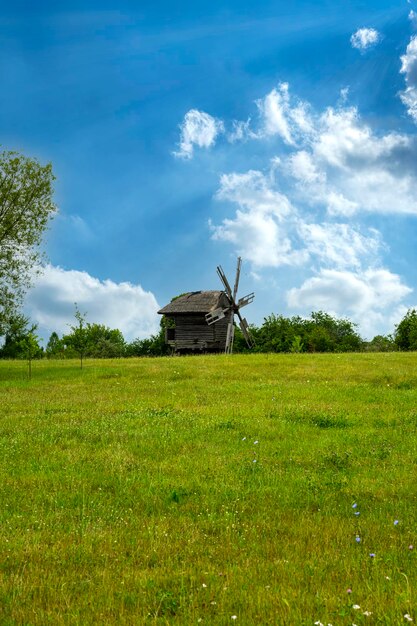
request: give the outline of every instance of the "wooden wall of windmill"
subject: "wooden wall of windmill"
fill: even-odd
[[[220,265],[216,268],[224,287],[225,291],[202,291],[190,292],[174,299],[158,312],[170,320],[165,332],[165,341],[175,353],[222,352],[231,353],[233,349],[234,327],[234,316],[238,317],[240,327],[249,347],[254,344],[246,320],[241,316],[240,309],[254,300],[254,293],[237,300],[237,296],[241,267],[241,260],[239,257],[233,292]]]

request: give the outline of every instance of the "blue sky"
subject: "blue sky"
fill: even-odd
[[[260,324],[268,314],[307,315],[318,308],[356,321],[364,337],[391,331],[409,307],[416,305],[417,129],[417,3],[392,1],[343,1],[239,2],[53,2],[1,4],[0,131],[1,145],[54,164],[58,212],[44,241],[50,263],[26,299],[26,310],[46,338],[54,330],[65,332],[77,302],[90,320],[120,328],[128,339],[146,336],[158,329],[156,310],[180,292],[220,288],[215,268],[219,262],[232,277],[238,253],[244,258],[241,295],[255,290],[255,301],[247,311],[247,320]]]

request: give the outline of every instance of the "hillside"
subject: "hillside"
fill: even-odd
[[[417,353],[338,355],[242,355],[101,361],[87,360],[82,371],[76,361],[35,362],[30,382],[23,362],[0,362],[0,490],[1,494],[0,625],[172,624],[334,624],[400,624],[416,618],[413,607],[417,606],[417,507],[416,478],[417,440]]]

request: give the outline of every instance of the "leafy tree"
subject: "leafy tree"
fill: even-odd
[[[35,159],[28,158],[16,152],[4,151],[0,153],[0,335],[4,336],[11,320],[15,317],[25,291],[30,285],[31,277],[41,261],[39,250],[42,235],[46,228],[50,217],[55,213],[56,208],[52,200],[53,191],[52,184],[54,179],[51,163],[43,166]]]
[[[165,329],[162,327],[159,333],[148,338],[142,339],[137,339],[133,341],[126,346],[126,356],[136,357],[137,356],[165,356],[170,354],[170,347],[165,342]]]
[[[353,323],[345,319],[336,319],[326,313],[320,311],[311,314],[311,318],[307,319],[296,316],[289,318],[282,316],[271,315],[264,319],[264,323],[257,333],[257,345],[256,350],[260,352],[282,352],[305,351],[314,352],[355,351],[361,349],[362,341]]]
[[[417,312],[414,308],[407,311],[405,316],[395,328],[394,340],[397,346],[401,350],[417,350]]]
[[[71,333],[63,337],[64,344],[74,350],[80,358],[80,368],[83,369],[83,360],[86,354],[88,342],[88,336],[85,319],[86,319],[86,314],[82,314],[75,303],[75,313],[76,325],[70,325]]]
[[[38,356],[40,348],[39,345],[39,337],[35,334],[36,326],[35,324],[31,328],[19,342],[20,347],[27,360],[28,364],[28,374],[30,380],[32,376],[32,360]]]
[[[111,329],[103,325],[97,324],[87,324],[86,332],[87,338],[87,344],[86,353],[89,357],[98,358],[118,358],[124,356],[126,345],[123,335],[119,329]]]
[[[11,359],[27,359],[28,363],[28,373],[30,379],[32,374],[32,360],[43,357],[43,350],[39,343],[39,338],[35,333],[36,325],[29,326],[29,319],[21,315],[17,315],[9,321],[9,325],[4,344],[0,350],[0,357]]]
[[[305,324],[303,319],[297,316],[292,318],[286,318],[281,315],[277,316],[272,314],[265,318],[257,337],[257,351],[262,352],[290,352],[295,337],[298,336],[304,341],[305,330],[304,327]]]
[[[295,353],[299,353],[303,352],[304,343],[303,345],[303,343],[300,335],[296,335],[293,339],[290,350],[290,352]]]
[[[56,358],[64,356],[65,345],[63,340],[59,338],[58,334],[54,331],[51,335],[48,341],[45,352],[48,358]]]
[[[370,341],[365,343],[365,350],[371,352],[387,352],[396,351],[398,348],[393,337],[390,335],[377,335]]]

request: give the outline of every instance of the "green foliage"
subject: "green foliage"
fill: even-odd
[[[417,312],[414,308],[407,311],[405,316],[395,328],[394,340],[397,347],[401,350],[417,350]]]
[[[170,327],[171,319],[164,316],[165,320],[161,320],[161,329],[159,333],[148,338],[142,339],[137,339],[126,345],[125,355],[130,357],[149,356],[165,356],[170,354],[170,348],[165,342],[165,328]]]
[[[36,325],[29,326],[29,319],[19,313],[9,319],[8,328],[3,345],[0,349],[0,358],[9,359],[28,359],[29,361],[43,357],[43,350],[39,342],[39,338],[35,333]]]
[[[59,351],[62,344],[65,348],[62,356],[70,358],[75,354],[79,355],[81,367],[85,357],[94,358],[119,358],[126,355],[126,344],[123,336],[120,330],[116,329],[111,329],[103,325],[95,323],[86,323],[86,314],[81,314],[76,305],[75,317],[78,324],[70,326],[71,332],[63,337],[61,342],[57,336],[53,338],[51,349],[56,355]]]
[[[53,191],[52,184],[54,179],[51,163],[43,166],[37,161],[14,152],[4,151],[0,153],[0,336],[5,336],[8,325],[15,315],[20,304],[25,291],[30,285],[31,276],[41,260],[39,245],[50,218],[55,213],[56,208],[52,200]]]
[[[87,344],[86,351],[86,356],[94,358],[119,358],[124,356],[126,347],[124,338],[120,330],[116,329],[110,329],[104,325],[88,323],[86,329]]]
[[[297,335],[296,335],[293,340],[291,345],[290,352],[295,353],[301,353],[303,350],[304,345],[302,341],[301,336]]]
[[[338,352],[359,351],[362,346],[362,341],[353,323],[346,319],[337,319],[324,312],[312,312],[310,319],[306,319],[296,316],[289,318],[272,314],[264,319],[264,323],[258,331],[253,333],[256,338],[256,351],[261,352]]]
[[[83,360],[86,354],[88,342],[88,338],[86,324],[86,314],[82,314],[75,303],[75,313],[74,315],[77,323],[70,326],[71,333],[63,337],[64,344],[74,350],[79,357],[80,361],[80,367],[82,370],[83,364]]]
[[[32,360],[38,356],[40,350],[39,343],[39,337],[35,334],[36,326],[37,325],[33,325],[19,341],[19,346],[24,356],[27,360],[28,364],[28,375],[31,380],[32,374]]]
[[[64,356],[65,346],[64,341],[59,338],[58,334],[54,331],[51,335],[48,341],[45,351],[47,358],[59,358]]]
[[[390,335],[377,335],[370,341],[365,343],[364,347],[365,351],[372,352],[389,352],[396,351],[398,348],[393,337]]]

